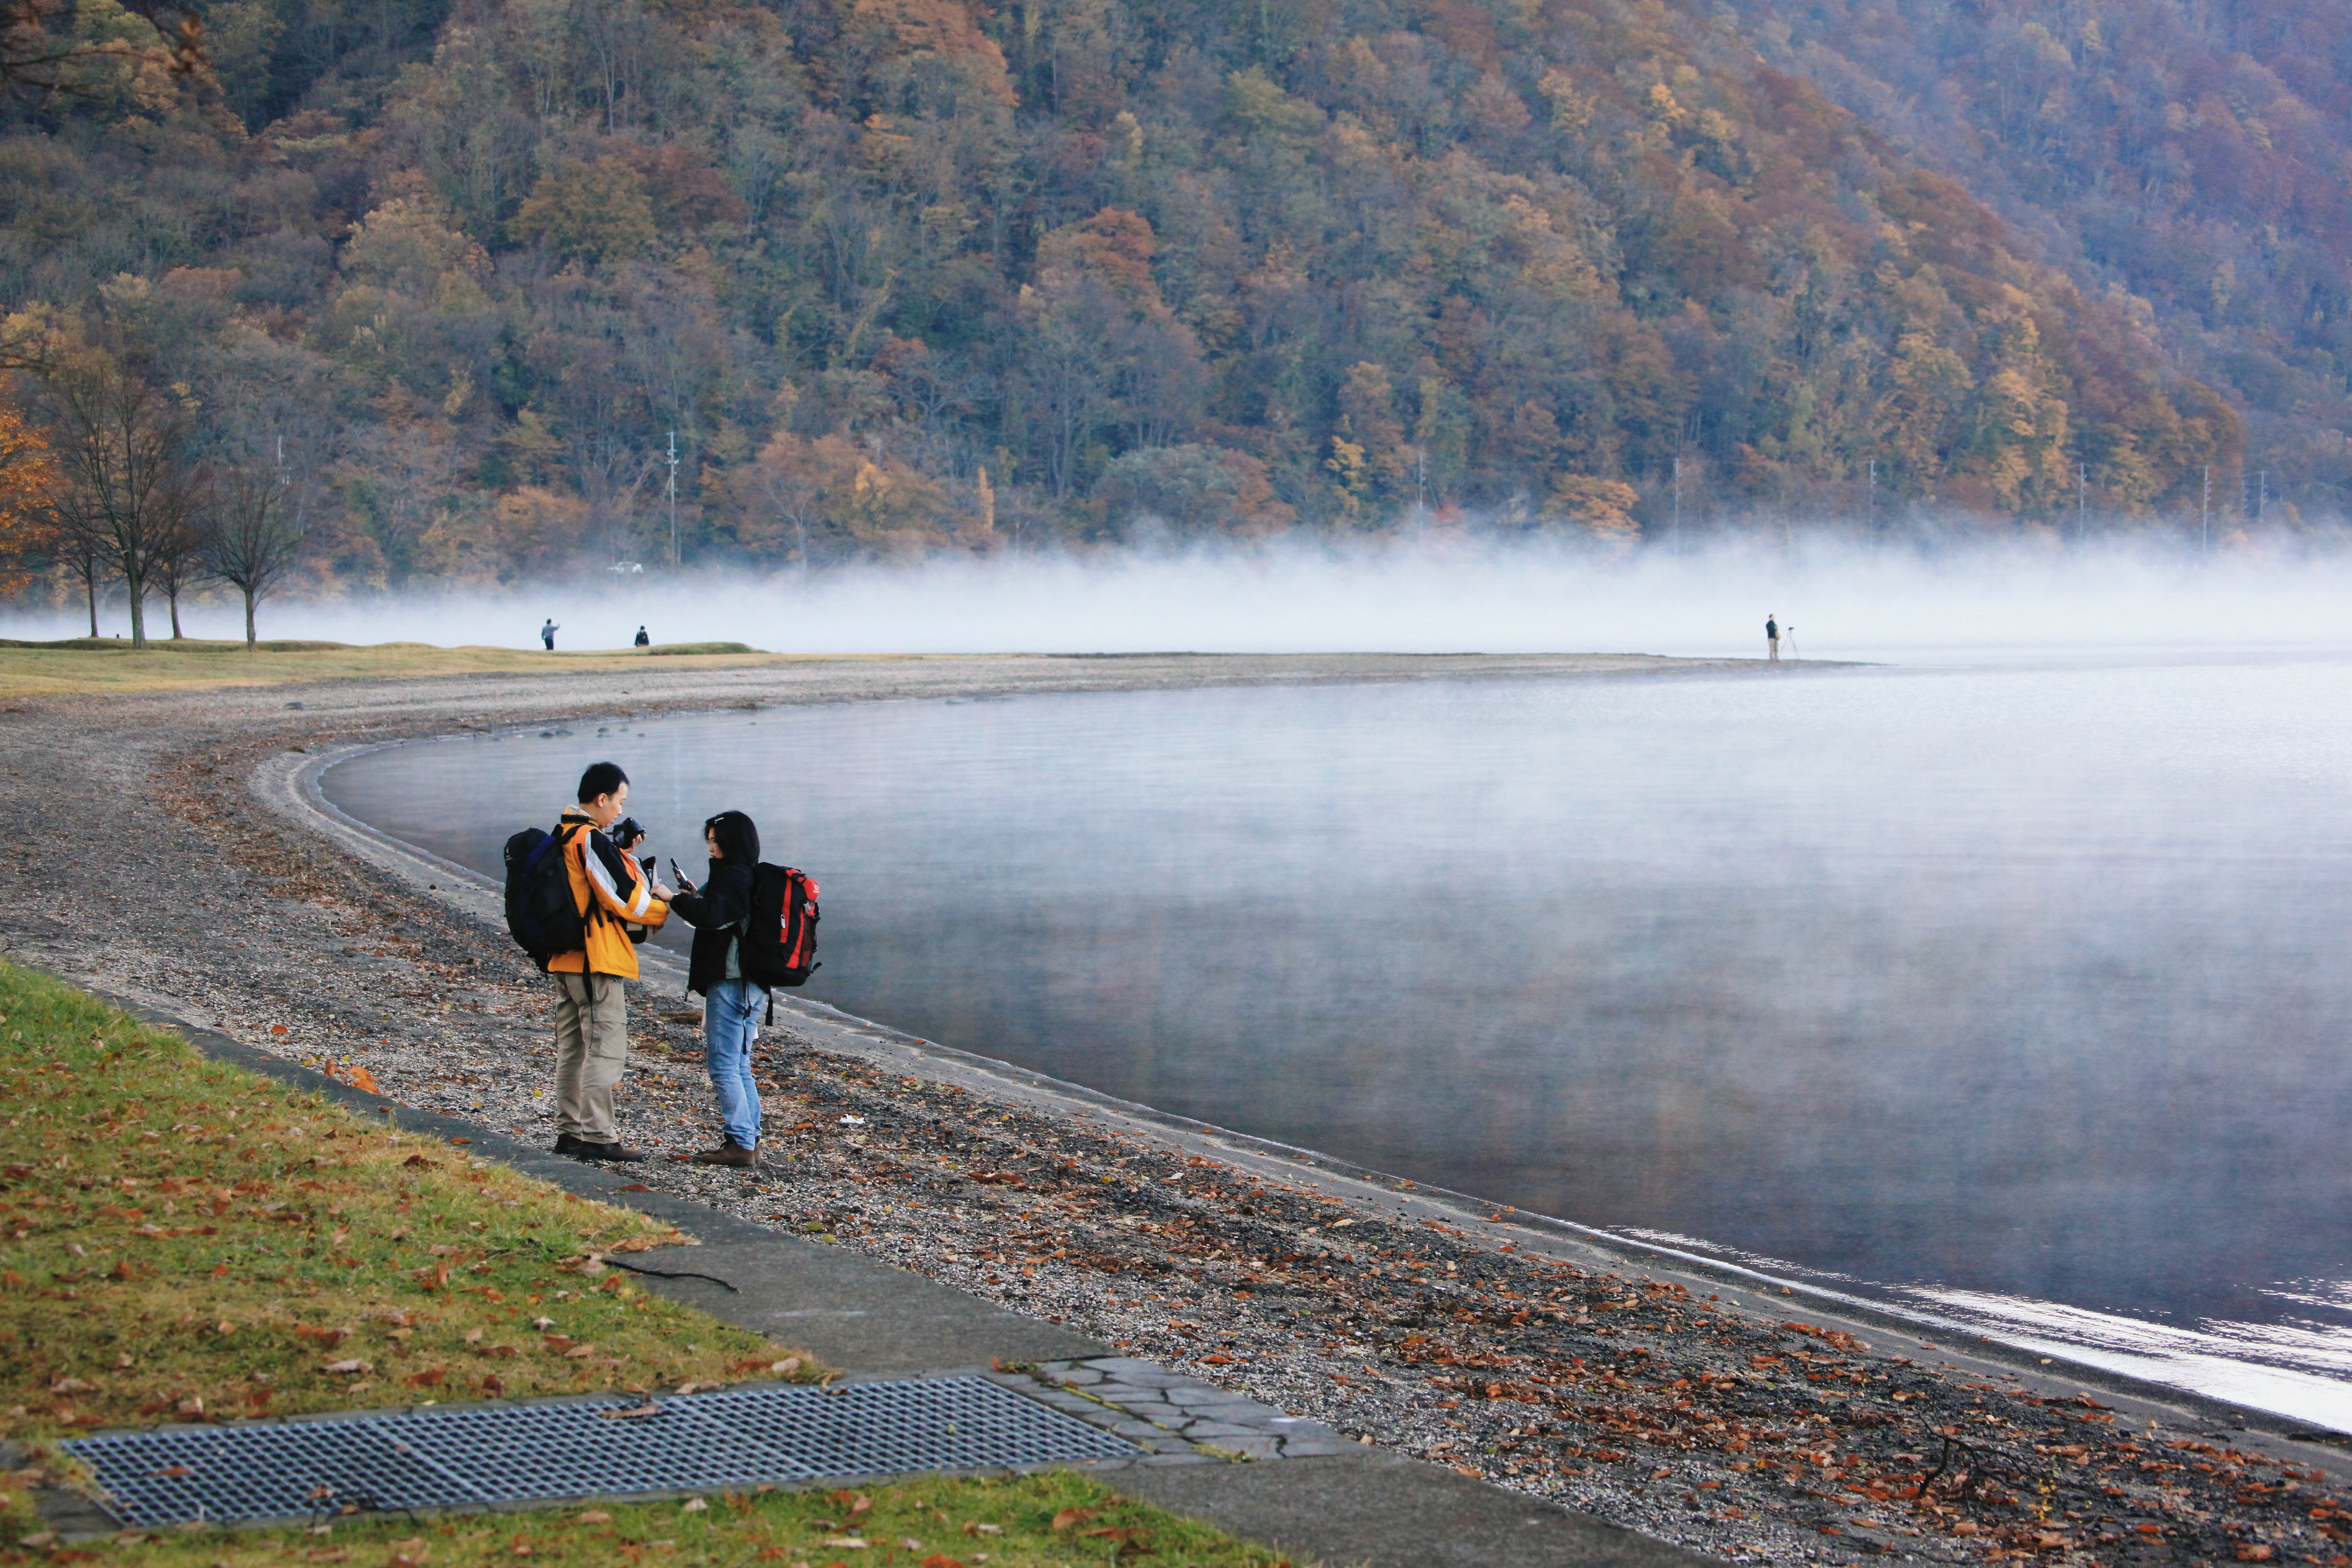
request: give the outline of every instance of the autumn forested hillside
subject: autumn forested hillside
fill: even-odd
[[[952,0],[205,0],[201,68],[175,75],[139,51],[154,30],[109,0],[83,0],[51,28],[131,47],[77,62],[68,91],[16,93],[0,130],[0,287],[13,338],[102,354],[175,397],[213,474],[268,474],[319,526],[306,569],[324,589],[498,582],[670,558],[667,445],[676,432],[679,556],[779,564],[1121,539],[1145,529],[1217,537],[1463,525],[1633,538],[1836,517],[1875,527],[2196,529],[2210,477],[2216,519],[2291,528],[2345,509],[2352,300],[2352,25],[2326,0],[1012,0],[994,7]],[[39,375],[23,374],[17,401],[39,416]]]

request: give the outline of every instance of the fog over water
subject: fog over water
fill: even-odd
[[[1906,667],[1684,677],[1032,697],[654,719],[390,748],[330,772],[329,797],[400,837],[487,872],[506,832],[552,817],[586,761],[620,759],[665,855],[698,843],[693,824],[724,805],[751,810],[770,847],[824,882],[826,963],[809,994],[904,1029],[1173,1110],[1538,1210],[1736,1258],[2352,1430],[2352,969],[2343,959],[2352,919],[2352,651],[2278,652],[2294,640],[2341,644],[2339,569],[2268,576],[2232,563],[2193,583],[2005,586],[1979,579],[1907,622],[1921,641],[1982,639]],[[1826,573],[1810,583],[1897,644],[1905,618]],[[1566,626],[1630,626],[1635,608],[1589,588]],[[2000,648],[1990,629],[2079,633],[2067,655]],[[1820,619],[1798,596],[1756,588],[1736,607]],[[1631,636],[1557,637],[1554,646],[1706,651]],[[1926,598],[1919,568],[1885,566],[1882,582]]]
[[[1767,612],[1795,626],[1795,651],[1812,658],[2000,656],[2024,650],[2265,648],[2351,645],[2352,551],[2280,546],[2198,553],[2149,544],[2105,543],[2067,549],[2050,542],[1867,548],[1801,535],[1792,546],[1749,539],[1676,551],[1659,544],[1619,559],[1565,545],[1434,537],[1348,548],[1277,542],[1257,550],[1141,550],[854,567],[803,576],[647,574],[489,595],[269,602],[262,610],[264,637],[534,647],[541,620],[555,619],[562,649],[625,647],[642,623],[658,644],[725,638],[775,651],[856,653],[1054,651],[1633,651],[1690,655],[1757,654]],[[0,614],[0,632],[17,638],[82,636],[88,622],[71,606]],[[223,600],[184,608],[190,636],[241,637],[239,609]],[[103,633],[128,630],[120,601],[101,613]],[[159,599],[149,626],[168,631]]]

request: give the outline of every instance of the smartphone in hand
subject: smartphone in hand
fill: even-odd
[[[679,887],[690,891],[694,889],[696,884],[683,873],[675,858],[671,858],[669,861],[674,879]]]

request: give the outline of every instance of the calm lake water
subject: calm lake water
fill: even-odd
[[[622,761],[658,847],[700,875],[698,820],[725,806],[751,812],[768,847],[824,884],[823,967],[807,994],[902,1029],[1180,1112],[1553,1215],[1741,1260],[2318,1421],[2352,1427],[2352,658],[2188,665],[1907,670],[1090,695],[740,712],[396,746],[335,767],[324,789],[344,811],[493,875],[508,832],[553,820],[587,761]]]

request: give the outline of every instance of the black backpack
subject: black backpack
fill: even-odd
[[[562,837],[531,827],[511,837],[505,845],[505,907],[509,933],[543,972],[553,956],[586,949],[586,928],[572,893]]]
[[[819,913],[817,883],[797,868],[759,864],[754,874],[750,915],[738,948],[743,977],[765,988],[801,986],[819,964],[814,958]]]

